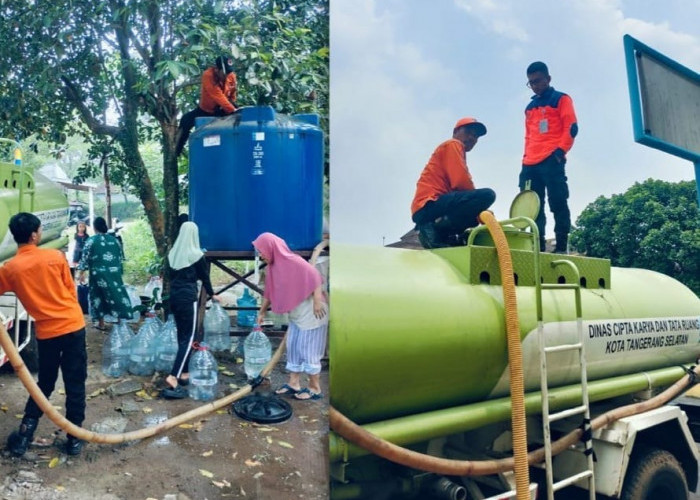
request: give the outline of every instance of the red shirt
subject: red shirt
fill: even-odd
[[[48,339],[77,331],[85,326],[84,316],[77,300],[76,288],[65,255],[58,250],[38,248],[35,244],[21,245],[15,256],[0,267],[0,295],[12,290],[35,321],[37,339]]]
[[[441,195],[454,191],[474,190],[475,188],[466,161],[466,154],[463,143],[453,138],[444,142],[437,147],[422,172],[418,181],[415,195],[411,207],[411,213],[414,214],[419,210],[429,201],[437,200]]]
[[[235,73],[229,73],[226,77],[224,81],[220,80],[215,67],[211,67],[203,72],[201,80],[200,97],[199,107],[203,110],[209,113],[214,113],[217,106],[219,107],[227,114],[233,113],[236,109],[231,102],[236,102],[237,92],[237,81]]]

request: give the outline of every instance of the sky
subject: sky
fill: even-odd
[[[507,219],[511,202],[516,195],[523,150],[524,110],[532,94],[526,85],[526,67],[538,59],[548,64],[553,87],[572,96],[579,124],[579,134],[567,158],[572,223],[595,198],[624,192],[634,184],[652,178],[675,182],[695,179],[693,163],[634,142],[623,43],[625,33],[700,74],[700,3],[696,0],[438,0],[332,0],[330,16],[331,49],[330,156],[330,232],[334,242],[377,246],[394,242],[412,228],[410,207],[418,177],[436,146],[451,136],[453,125],[462,116],[474,116],[484,123],[489,131],[466,157],[476,187],[491,187],[498,195],[492,209],[498,219]],[[552,237],[553,219],[547,207],[547,237]]]

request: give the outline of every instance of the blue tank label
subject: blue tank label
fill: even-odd
[[[253,164],[251,172],[252,175],[264,175],[264,170],[263,165],[264,151],[263,146],[261,141],[264,140],[264,132],[258,132],[254,134],[257,138],[260,134],[263,138],[258,140],[253,148],[252,156],[253,160]]]
[[[203,139],[203,147],[208,147],[219,146],[221,143],[221,136],[217,134],[218,135],[206,136]]]

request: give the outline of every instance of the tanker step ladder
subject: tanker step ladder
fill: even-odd
[[[592,447],[591,422],[582,318],[580,283],[580,274],[576,265],[570,260],[563,259],[551,261],[551,267],[568,267],[575,277],[574,283],[542,283],[536,280],[536,302],[539,344],[543,432],[546,470],[547,500],[553,500],[555,492],[584,480],[588,481],[589,500],[595,500],[594,460]],[[550,409],[548,368],[547,358],[551,353],[576,352],[580,370],[581,404],[575,407],[552,413]],[[584,439],[571,449],[584,453],[585,467],[582,471],[554,482],[552,464],[552,446],[551,423],[577,415],[582,415]],[[573,343],[548,346],[545,337],[542,298],[542,290],[569,290],[574,291],[576,314],[577,341]],[[539,252],[535,251],[536,267],[536,276],[540,276],[539,269]]]

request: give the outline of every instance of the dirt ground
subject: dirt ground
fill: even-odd
[[[40,421],[33,445],[23,458],[14,458],[4,449],[7,436],[18,427],[28,393],[14,373],[2,373],[0,377],[0,457],[0,500],[29,499],[34,500],[55,499],[138,500],[142,499],[193,500],[228,498],[261,499],[327,499],[328,494],[327,432],[328,397],[318,401],[299,401],[286,397],[294,411],[290,420],[278,424],[258,425],[241,419],[228,407],[148,439],[116,445],[87,444],[79,457],[69,457],[58,448],[66,436],[45,415]],[[189,399],[170,401],[158,398],[156,394],[162,383],[162,376],[109,378],[101,373],[101,351],[105,333],[88,326],[88,346],[87,415],[84,427],[100,432],[131,431],[151,426],[199,406],[200,402]],[[246,383],[243,367],[234,356],[216,354],[220,367],[218,397],[223,397]],[[271,384],[258,387],[255,392],[269,392],[286,381],[283,357],[271,376]],[[61,377],[50,400],[63,414],[64,395]],[[121,395],[110,395],[110,388],[123,388],[128,378],[135,383],[133,390]],[[327,366],[323,366],[322,381],[324,393],[328,394]],[[272,337],[273,350],[279,345],[282,337]]]

